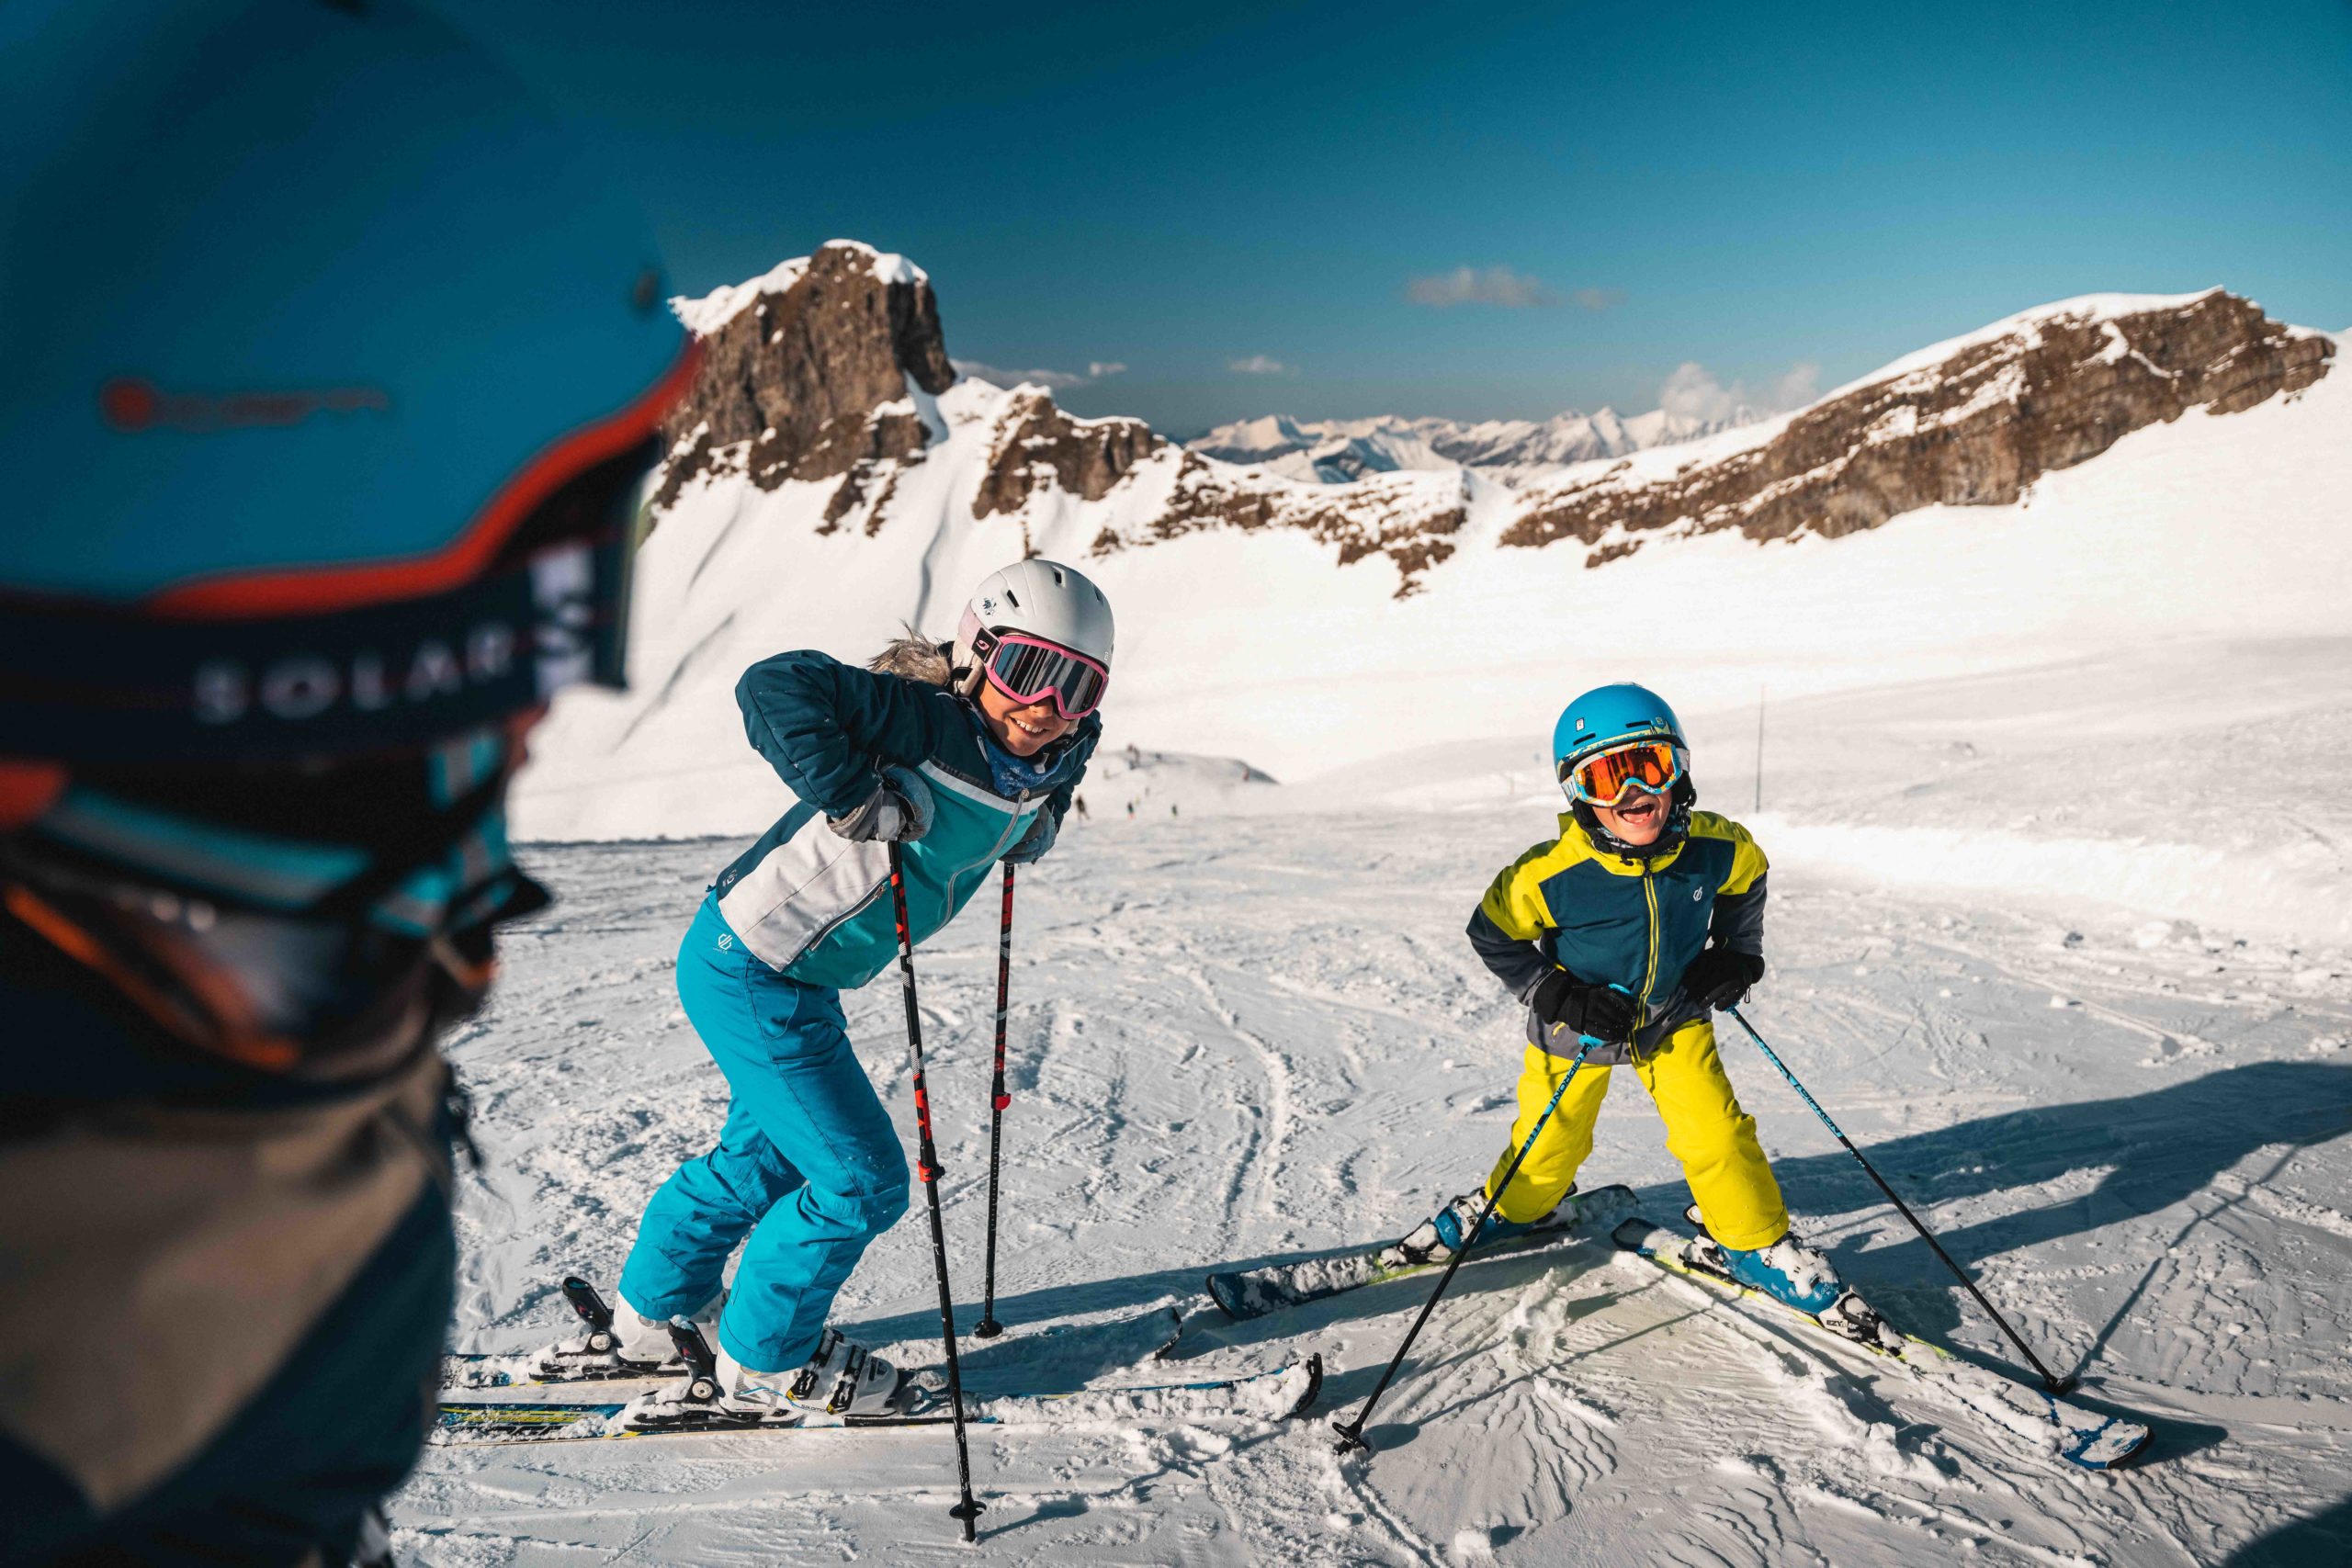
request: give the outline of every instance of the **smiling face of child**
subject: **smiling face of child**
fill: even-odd
[[[1012,755],[1028,759],[1057,740],[1072,728],[1073,722],[1061,716],[1051,695],[1025,705],[998,690],[989,681],[981,681],[978,696],[981,716],[992,739]]]
[[[1630,788],[1625,799],[1616,807],[1593,806],[1594,814],[1603,828],[1622,841],[1639,849],[1656,842],[1666,829],[1669,804],[1667,795],[1652,793],[1636,785]]]

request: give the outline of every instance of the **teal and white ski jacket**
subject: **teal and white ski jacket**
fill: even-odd
[[[1023,839],[1040,811],[1051,812],[1057,827],[1100,736],[1100,716],[1091,714],[1040,757],[1046,764],[1036,784],[1008,798],[993,784],[978,715],[968,701],[936,684],[850,666],[818,651],[777,654],[749,668],[736,688],[749,739],[799,801],[722,874],[713,886],[720,915],[747,950],[794,981],[842,989],[862,986],[895,960],[897,946],[886,843],[844,840],[826,826],[869,798],[886,764],[914,768],[930,786],[935,815],[923,838],[902,845],[910,931],[918,943],[946,924],[971,897],[1004,852]]]

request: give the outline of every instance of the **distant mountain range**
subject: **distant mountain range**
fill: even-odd
[[[1659,409],[1627,418],[1608,408],[1589,414],[1569,410],[1543,421],[1510,420],[1471,423],[1430,417],[1382,416],[1352,420],[1302,421],[1276,414],[1221,425],[1186,443],[1190,450],[1227,462],[1257,467],[1295,479],[1330,484],[1350,482],[1373,473],[1409,469],[1475,469],[1507,485],[1574,463],[1622,457],[1638,450],[1704,437],[1761,419],[1761,412],[1743,406],[1723,420],[1704,420]]]

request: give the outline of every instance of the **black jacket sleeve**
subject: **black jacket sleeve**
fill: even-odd
[[[1719,894],[1714,900],[1710,923],[1710,934],[1714,945],[1761,958],[1763,952],[1762,935],[1768,876],[1758,875],[1747,891],[1736,894]]]
[[[1556,967],[1545,957],[1535,942],[1512,937],[1497,925],[1482,907],[1472,915],[1465,932],[1483,963],[1519,999],[1527,1000],[1535,985]]]

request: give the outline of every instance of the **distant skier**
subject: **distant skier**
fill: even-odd
[[[788,1416],[794,1409],[870,1414],[890,1409],[905,1374],[826,1325],[834,1297],[868,1244],[906,1212],[910,1176],[899,1136],[852,1049],[838,993],[868,982],[897,956],[887,842],[902,843],[910,925],[918,942],[948,923],[999,859],[1028,863],[1048,852],[1097,739],[1113,647],[1113,614],[1102,592],[1075,569],[1031,558],[990,575],[976,590],[951,646],[902,637],[864,671],[813,651],[781,653],[751,667],[736,688],[749,739],[800,801],[720,874],[686,933],[677,966],[681,1001],[732,1090],[718,1147],[680,1168],[649,1202],[618,1285],[616,1363],[638,1367],[673,1363],[672,1316],[715,1325],[719,1413]],[[690,1380],[639,1400],[630,1419],[657,1426],[698,1404]],[[740,1243],[744,1249],[730,1292],[721,1293],[722,1269]]]
[[[1567,1070],[1583,1034],[1600,1039],[1480,1236],[1496,1240],[1545,1221],[1568,1192],[1586,1156],[1612,1064],[1632,1066],[1656,1103],[1707,1229],[1723,1249],[1729,1271],[1743,1282],[1816,1315],[1837,1302],[1842,1290],[1828,1259],[1793,1236],[1779,1187],[1717,1055],[1710,1012],[1736,1003],[1760,976],[1767,859],[1743,826],[1696,809],[1687,744],[1674,713],[1659,696],[1635,684],[1589,690],[1568,705],[1554,731],[1555,768],[1571,804],[1557,839],[1535,845],[1494,878],[1467,931],[1483,962],[1527,1004],[1530,1039],[1517,1091],[1520,1117],[1487,1180],[1498,1180]],[[1408,1254],[1448,1258],[1487,1202],[1485,1186],[1454,1198],[1403,1241]]]
[[[1076,814],[1081,821],[1089,820],[1089,813],[1082,795],[1073,795],[1072,803]]]

